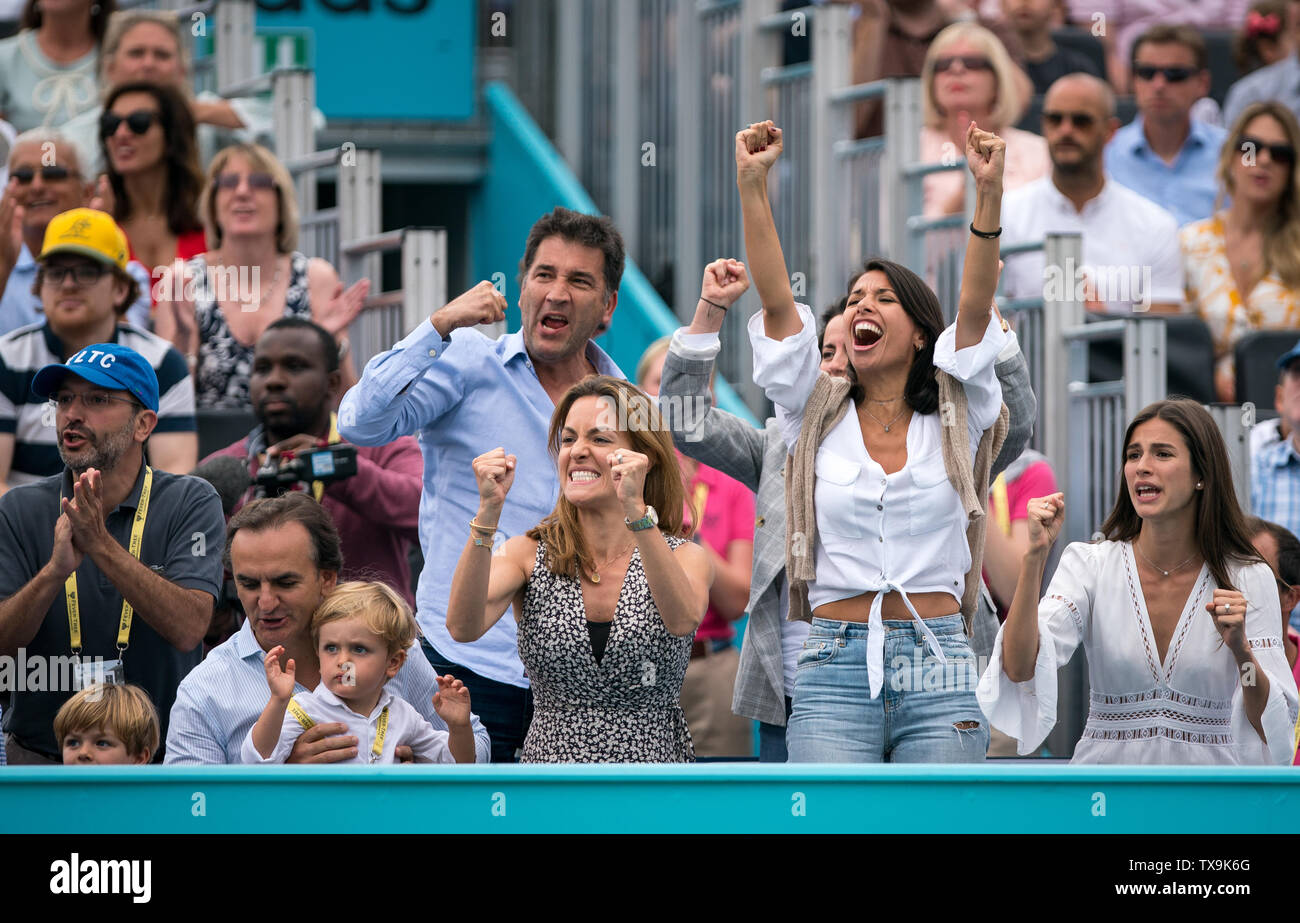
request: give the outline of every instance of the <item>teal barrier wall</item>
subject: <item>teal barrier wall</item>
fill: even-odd
[[[491,128],[486,177],[471,200],[471,237],[473,278],[506,282],[509,329],[519,329],[517,273],[528,232],[535,220],[558,205],[587,213],[600,213],[573,173],[512,92],[502,83],[490,83],[483,93]],[[598,341],[629,377],[633,376],[638,358],[650,343],[681,325],[634,263],[628,259],[611,330]],[[717,405],[754,423],[754,417],[727,384],[719,379],[716,388]]]
[[[1289,768],[1072,767],[1067,765],[945,766],[814,766],[712,764],[687,767],[487,766],[119,768],[99,767],[6,768],[0,771],[0,833],[427,833],[431,832],[808,833],[1293,833],[1300,828],[1300,774]]]

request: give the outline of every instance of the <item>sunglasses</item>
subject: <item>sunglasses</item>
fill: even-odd
[[[137,135],[142,135],[147,132],[158,117],[158,113],[150,110],[137,110],[124,116],[109,112],[104,112],[101,117],[100,124],[100,134],[102,139],[114,135],[121,124],[125,122],[131,132]]]
[[[1150,81],[1158,74],[1163,75],[1167,83],[1180,83],[1195,75],[1198,71],[1190,68],[1176,67],[1158,67],[1147,65],[1135,65],[1134,72],[1139,79]]]
[[[976,55],[951,56],[937,57],[934,62],[934,71],[938,73],[945,72],[951,69],[954,64],[959,61],[965,70],[970,71],[989,70],[993,69],[992,63],[988,57]]]
[[[1044,123],[1053,128],[1059,127],[1064,121],[1068,120],[1072,126],[1082,129],[1090,129],[1096,122],[1096,117],[1090,113],[1078,112],[1043,111],[1042,116]]]
[[[61,181],[67,179],[71,174],[67,167],[54,165],[44,165],[39,169],[40,174],[45,182]],[[10,177],[16,179],[20,185],[27,185],[32,182],[37,172],[36,168],[28,167],[21,167],[9,172]]]
[[[1267,151],[1272,161],[1281,165],[1292,166],[1296,161],[1296,149],[1292,145],[1283,143],[1275,144],[1268,143],[1256,138],[1243,135],[1238,142],[1238,149],[1248,153],[1252,151],[1256,152]]]
[[[262,172],[255,172],[247,174],[248,185],[255,190],[272,190],[276,188],[274,179],[270,174]],[[236,173],[222,173],[216,179],[216,188],[226,190],[236,190],[244,176]]]
[[[97,283],[108,270],[104,265],[97,263],[86,262],[71,264],[48,264],[43,267],[43,275],[45,280],[56,286],[62,286],[70,274],[76,286],[85,287]]]

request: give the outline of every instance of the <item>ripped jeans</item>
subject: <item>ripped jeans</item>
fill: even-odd
[[[798,659],[792,710],[787,729],[789,762],[833,763],[838,762],[951,763],[984,761],[989,739],[988,725],[975,696],[980,675],[965,634],[961,614],[929,619],[925,624],[936,634],[948,663],[939,662],[912,621],[885,620],[884,685],[878,699],[871,700],[867,662],[867,624],[815,619]]]

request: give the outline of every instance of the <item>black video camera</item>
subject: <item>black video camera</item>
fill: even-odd
[[[336,443],[323,448],[302,452],[286,452],[258,469],[255,479],[258,497],[277,497],[299,484],[308,484],[316,480],[326,485],[354,476],[357,472],[356,447],[346,443]]]

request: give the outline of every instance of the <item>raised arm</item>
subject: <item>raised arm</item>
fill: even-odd
[[[344,438],[357,445],[384,445],[403,435],[410,435],[439,418],[459,402],[465,389],[463,370],[479,360],[473,353],[468,360],[463,352],[448,356],[449,351],[474,348],[471,342],[449,340],[454,330],[482,323],[491,323],[504,319],[505,299],[485,280],[436,311],[393,348],[372,358],[366,365],[359,382],[346,393],[339,408],[339,431]]]
[[[1039,643],[1038,621],[1039,595],[1047,556],[1064,522],[1065,508],[1062,492],[1047,497],[1031,500],[1028,505],[1029,549],[1022,561],[1019,578],[1003,629],[1003,669],[1012,682],[1023,682],[1033,678]]]
[[[779,157],[783,146],[783,133],[770,121],[765,121],[738,132],[735,139],[735,156],[747,259],[764,312],[765,333],[771,339],[782,340],[797,333],[801,327],[767,192],[768,172]]]
[[[470,534],[453,576],[448,603],[446,624],[449,633],[457,642],[472,642],[483,636],[502,616],[527,580],[525,548],[531,541],[518,536],[509,540],[502,555],[493,555],[493,538],[504,501],[515,476],[516,458],[499,447],[474,459],[472,464],[480,495],[480,505],[473,522],[468,526]]]
[[[756,491],[761,474],[765,441],[763,432],[736,416],[713,406],[711,388],[715,357],[720,347],[718,335],[728,309],[750,284],[743,263],[735,260],[720,259],[712,262],[705,269],[701,295],[692,324],[680,330],[671,343],[665,361],[659,396],[660,410],[679,450],[690,457],[719,470]],[[682,334],[705,342],[681,341]]]
[[[988,325],[992,303],[997,289],[999,243],[996,238],[991,239],[970,233],[967,245],[959,300],[955,347],[959,350],[980,343]],[[966,156],[976,186],[976,200],[973,224],[975,230],[991,234],[1000,232],[1002,187],[1004,164],[1005,142],[995,134],[979,129],[973,121],[968,127],[966,139]]]

